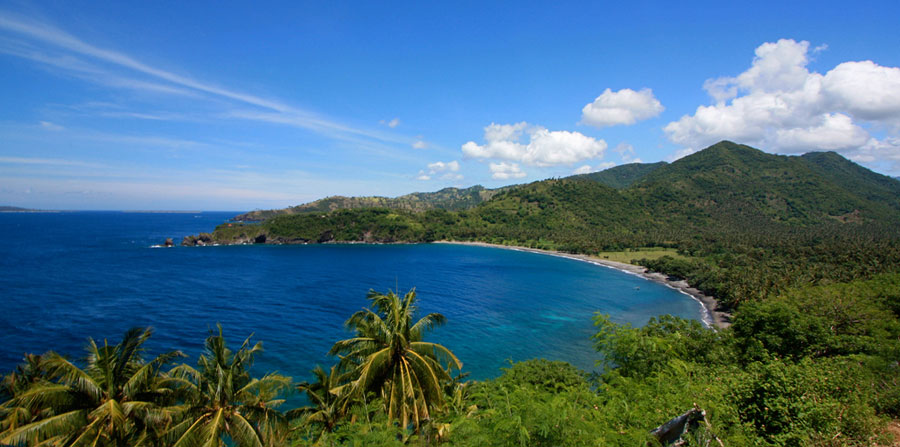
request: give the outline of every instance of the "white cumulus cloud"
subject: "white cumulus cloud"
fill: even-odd
[[[636,91],[627,88],[614,92],[608,88],[591,103],[584,106],[582,110],[582,122],[596,127],[604,127],[618,125],[630,125],[642,120],[648,119],[659,115],[664,109],[661,103],[655,98],[651,89],[647,88]]]
[[[424,149],[428,148],[428,143],[421,139],[418,139],[412,143],[412,147],[415,149]]]
[[[484,128],[484,136],[485,144],[480,145],[470,140],[462,146],[463,155],[471,158],[504,160],[542,167],[571,164],[602,156],[607,147],[606,142],[586,136],[578,132],[562,131],[550,131],[544,127],[530,125],[525,122],[513,124],[492,124]]]
[[[793,91],[803,86],[809,74],[807,68],[809,42],[805,41],[798,42],[788,39],[782,39],[774,43],[767,42],[761,45],[755,50],[755,56],[751,68],[732,79],[739,87],[749,90],[758,90],[770,92],[783,91]]]
[[[861,119],[874,121],[883,120],[890,120],[900,124],[900,68],[879,66],[870,60],[860,62],[846,62],[838,65],[824,76],[822,86],[823,92],[829,102],[838,108],[844,110]]]
[[[853,123],[850,117],[843,114],[838,113],[823,115],[820,124],[807,128],[800,128],[780,129],[776,131],[776,138],[782,151],[803,153],[810,148],[816,148],[820,150],[841,151],[858,148],[867,143],[870,138],[866,131]]]
[[[698,107],[695,112],[665,126],[664,130],[669,140],[688,148],[702,148],[724,139],[752,145],[775,152],[797,153],[815,150],[832,150],[840,152],[852,159],[863,161],[867,154],[880,154],[883,160],[896,146],[883,142],[900,132],[900,68],[881,66],[871,61],[841,63],[824,74],[808,71],[810,50],[808,42],[783,39],[776,42],[764,43],[757,48],[750,68],[734,77],[723,77],[706,81],[704,87],[715,103]],[[888,137],[879,140],[869,133],[879,129],[889,132]]]
[[[424,181],[431,180],[433,176],[440,175],[440,179],[447,180],[460,180],[464,178],[461,174],[458,173],[460,166],[459,162],[454,160],[449,162],[438,161],[427,165],[427,170],[420,170],[418,175],[416,178]]]
[[[527,175],[522,171],[517,163],[499,162],[501,163],[490,163],[489,167],[492,174],[492,178],[504,180],[508,179],[521,178]]]
[[[459,165],[458,161],[443,162],[439,161],[426,165],[432,174],[440,172],[444,172],[448,171],[453,172],[457,172],[459,169]]]

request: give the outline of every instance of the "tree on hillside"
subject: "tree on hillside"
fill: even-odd
[[[352,376],[351,392],[356,396],[363,396],[368,392],[374,392],[381,397],[389,420],[398,420],[404,428],[413,423],[417,430],[421,421],[429,420],[432,411],[438,411],[444,407],[442,384],[451,380],[449,370],[462,368],[462,364],[451,351],[442,345],[423,341],[424,333],[445,322],[444,315],[432,312],[413,323],[416,312],[416,294],[413,288],[401,298],[391,290],[386,295],[371,290],[368,295],[374,310],[366,309],[355,313],[346,323],[347,327],[356,332],[356,337],[336,342],[329,353],[341,356],[340,367]]]
[[[170,419],[165,407],[173,393],[169,379],[159,373],[161,368],[182,354],[176,350],[162,354],[147,363],[143,359],[143,344],[152,334],[151,328],[135,328],[126,332],[121,342],[111,347],[105,340],[102,345],[90,339],[87,349],[88,355],[83,368],[53,352],[35,359],[39,364],[28,363],[27,369],[42,371],[27,388],[17,390],[13,398],[3,405],[35,420],[24,425],[10,428],[0,436],[0,443],[16,445],[69,445],[126,446],[153,445],[158,437],[158,431]]]
[[[305,393],[312,406],[298,408],[288,413],[288,417],[292,419],[299,418],[302,426],[311,430],[315,428],[316,433],[311,434],[312,438],[320,440],[335,429],[347,413],[348,389],[345,378],[346,374],[340,372],[337,365],[333,365],[327,373],[321,366],[317,366],[313,371],[317,381],[311,383],[303,382],[296,386],[299,391]]]
[[[210,446],[223,446],[226,438],[238,447],[257,447],[281,445],[286,432],[286,422],[283,415],[274,408],[283,402],[275,399],[279,392],[290,386],[290,378],[275,374],[268,374],[261,379],[251,378],[249,371],[254,355],[262,351],[262,343],[251,346],[249,336],[235,353],[230,350],[222,333],[222,328],[218,325],[218,334],[213,333],[206,340],[205,353],[200,356],[197,369],[184,364],[173,368],[170,374],[178,379],[185,403],[180,410],[183,420],[170,430],[168,435],[175,447]]]

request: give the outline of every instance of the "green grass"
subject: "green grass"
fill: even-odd
[[[606,260],[631,264],[633,260],[644,259],[656,260],[663,256],[669,256],[678,259],[688,259],[688,257],[680,254],[674,249],[657,247],[647,247],[649,248],[627,249],[624,251],[605,251],[597,253],[597,257]]]

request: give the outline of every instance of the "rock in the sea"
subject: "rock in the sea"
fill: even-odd
[[[173,239],[171,238],[166,238],[164,245],[166,247],[173,247],[174,245]]]
[[[181,244],[183,246],[202,246],[209,245],[213,243],[213,239],[211,233],[201,233],[196,236],[192,235],[184,237]]]

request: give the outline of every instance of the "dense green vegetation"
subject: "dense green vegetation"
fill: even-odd
[[[260,221],[280,215],[329,212],[340,209],[383,208],[418,212],[433,209],[459,210],[471,208],[489,199],[499,192],[510,187],[494,189],[487,189],[479,185],[463,189],[450,187],[434,192],[421,192],[413,193],[394,198],[374,196],[366,197],[355,197],[333,196],[300,205],[282,209],[252,211],[235,217],[235,221]]]
[[[247,370],[262,346],[245,340],[235,352],[229,349],[221,330],[210,334],[196,368],[183,364],[172,366],[182,355],[174,351],[147,359],[141,347],[151,331],[132,329],[118,345],[90,343],[87,359],[76,363],[54,353],[26,357],[24,364],[3,379],[4,402],[0,408],[0,442],[15,445],[181,446],[185,445],[238,446],[370,445],[533,446],[655,445],[651,430],[692,408],[705,410],[705,419],[682,436],[690,445],[777,446],[829,445],[834,446],[892,445],[897,441],[885,429],[890,419],[900,417],[900,378],[896,360],[900,351],[900,273],[847,283],[797,288],[771,299],[742,306],[731,328],[714,332],[695,321],[662,315],[639,328],[614,323],[606,315],[596,315],[595,347],[604,356],[603,374],[588,374],[560,361],[533,360],[512,364],[496,379],[476,383],[454,374],[462,365],[446,348],[423,341],[424,333],[445,321],[438,313],[416,319],[414,291],[403,295],[370,293],[372,308],[352,315],[346,324],[354,336],[335,343],[332,353],[343,353],[328,370],[317,366],[313,381],[290,387],[290,379],[274,374],[252,379]],[[281,409],[281,397],[291,388],[305,395],[310,405],[295,409]]]
[[[258,224],[225,224],[206,237],[206,243],[425,242],[437,240],[479,241],[592,254],[644,247],[671,248],[683,256],[637,261],[655,270],[683,278],[729,306],[777,295],[788,288],[811,284],[848,281],[900,269],[900,182],[856,165],[834,153],[813,153],[798,157],[777,156],[734,143],[723,142],[670,164],[655,164],[643,170],[629,164],[618,168],[632,185],[618,190],[593,179],[591,175],[541,181],[503,191],[473,208],[460,211],[433,209],[422,212],[371,208],[277,216]]]
[[[450,187],[434,192],[417,192],[393,198],[375,196],[357,197],[332,196],[296,206],[281,209],[263,210],[256,210],[236,216],[233,220],[250,222],[267,220],[276,216],[309,213],[325,213],[342,209],[380,208],[418,212],[436,209],[459,211],[473,208],[504,190],[515,189],[517,185],[491,189],[477,185],[463,189]],[[634,163],[613,167],[606,170],[574,177],[588,179],[615,188],[626,188],[659,167],[666,165],[665,161],[651,164]]]
[[[579,178],[594,181],[616,189],[622,189],[630,186],[643,178],[655,170],[668,164],[662,161],[654,163],[631,163],[617,166],[601,171],[570,177],[575,179]]]
[[[416,319],[416,294],[371,293],[372,309],[353,314],[346,324],[353,336],[334,344],[335,365],[313,370],[314,381],[289,387],[289,379],[276,375],[253,379],[246,370],[261,347],[245,342],[236,352],[228,349],[221,331],[211,334],[196,368],[172,364],[181,354],[173,352],[146,359],[140,347],[150,331],[133,330],[116,346],[93,344],[85,361],[73,362],[53,353],[26,356],[24,364],[4,378],[0,411],[0,443],[22,445],[140,445],[405,445],[514,446],[654,445],[653,429],[682,414],[699,414],[682,438],[690,445],[859,446],[898,444],[885,427],[900,414],[900,182],[857,166],[834,153],[815,153],[797,157],[775,156],[726,141],[670,164],[622,166],[617,172],[542,181],[497,192],[488,200],[454,209],[353,206],[348,209],[321,208],[275,215],[257,224],[227,223],[210,233],[187,239],[187,244],[479,241],[611,256],[634,254],[636,262],[688,282],[719,299],[734,312],[733,326],[715,332],[695,322],[662,315],[641,328],[618,324],[597,314],[595,344],[604,359],[601,374],[588,374],[560,361],[533,360],[510,365],[496,380],[465,381],[461,361],[444,347],[424,341],[425,333],[445,322],[437,313]],[[289,389],[305,395],[310,405],[280,412],[281,397]]]

